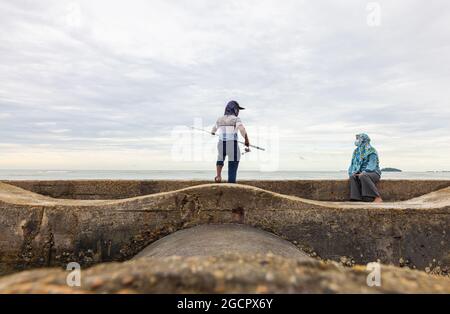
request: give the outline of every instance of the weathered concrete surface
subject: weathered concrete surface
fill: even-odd
[[[55,266],[64,266],[69,262],[75,261],[87,266],[103,262],[128,260],[153,242],[176,231],[198,225],[216,223],[240,223],[253,226],[273,233],[284,238],[310,254],[324,259],[343,260],[345,264],[363,264],[379,260],[384,264],[405,265],[437,273],[447,273],[450,265],[449,233],[450,227],[450,187],[410,201],[383,204],[339,203],[305,200],[297,197],[282,195],[257,188],[236,184],[213,184],[196,186],[180,190],[121,200],[96,201],[63,200],[38,195],[10,185],[0,183],[0,272],[4,273],[36,267]]]
[[[204,181],[162,180],[96,180],[52,181],[3,181],[6,183],[14,185],[30,191],[55,198],[88,200],[111,199],[122,199],[176,190],[193,186],[207,184],[212,182]],[[329,201],[346,201],[349,197],[349,185],[347,180],[257,180],[247,181],[243,180],[238,183],[258,187],[265,190],[312,200]],[[450,186],[450,180],[382,180],[379,187],[383,197],[386,201],[403,201],[445,188]]]
[[[175,232],[151,244],[134,257],[134,259],[146,257],[192,256],[220,256],[230,254],[265,254],[272,253],[279,256],[301,260],[312,259],[289,242],[265,231],[241,224],[211,224],[209,225],[202,225]]]
[[[186,257],[157,257],[142,258],[122,263],[107,263],[83,270],[81,274],[81,287],[70,288],[66,284],[67,271],[59,269],[48,269],[28,271],[0,278],[0,293],[450,293],[450,278],[446,277],[428,275],[422,272],[387,266],[381,266],[381,287],[367,287],[366,280],[368,273],[364,267],[345,268],[334,263],[325,263],[315,260],[296,260],[273,255],[259,255],[245,254],[243,255],[229,255],[217,257],[206,256]]]

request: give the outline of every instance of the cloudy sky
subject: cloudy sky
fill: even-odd
[[[199,123],[208,128],[214,123],[228,100],[235,99],[248,109],[240,114],[254,143],[267,146],[269,152],[248,154],[241,169],[259,169],[262,160],[276,159],[280,170],[346,170],[352,152],[355,133],[367,132],[380,154],[382,165],[413,171],[450,169],[450,1],[389,0],[377,2],[380,7],[379,24],[368,23],[368,15],[375,13],[365,1],[237,0],[150,0],[107,1],[23,0],[0,0],[0,169],[206,169],[214,167],[214,139],[201,135],[202,158],[181,160],[174,158],[173,149],[183,133],[182,127]]]

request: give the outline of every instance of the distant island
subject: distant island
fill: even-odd
[[[381,169],[382,172],[402,172],[402,170],[395,168],[390,168],[389,167]]]

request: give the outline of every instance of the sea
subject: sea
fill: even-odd
[[[87,180],[92,179],[135,180],[213,180],[215,174],[214,170],[120,170],[0,170],[0,180]],[[271,172],[249,171],[244,170],[238,172],[238,179],[245,180],[314,180],[337,179],[344,179],[348,178],[346,171],[279,171]],[[431,171],[427,172],[384,172],[381,179],[411,179],[434,180],[450,180],[450,171]],[[222,176],[226,179],[227,175],[226,168]]]

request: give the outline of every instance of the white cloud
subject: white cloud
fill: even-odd
[[[0,120],[10,118],[11,116],[11,114],[7,113],[0,113]]]
[[[52,168],[56,161],[60,168],[104,168],[103,155],[109,153],[108,167],[124,168],[128,164],[145,169],[162,167],[191,169],[208,167],[215,163],[177,163],[170,159],[171,130],[178,125],[190,125],[200,116],[208,125],[214,122],[228,100],[236,99],[249,109],[241,114],[251,137],[260,126],[276,125],[280,131],[280,163],[283,169],[314,170],[339,170],[347,167],[354,134],[366,130],[381,154],[383,166],[395,166],[410,170],[450,169],[449,123],[450,74],[450,3],[443,1],[381,1],[382,18],[380,27],[367,27],[366,3],[355,0],[343,2],[329,1],[313,2],[309,1],[241,0],[221,1],[197,0],[186,2],[172,0],[88,1],[45,0],[0,2],[0,133],[6,145],[1,150],[9,159],[1,159],[0,168],[34,168],[38,156],[44,156],[38,166]],[[242,169],[257,168],[257,161],[242,162]],[[145,162],[135,162],[133,154],[143,154]]]

